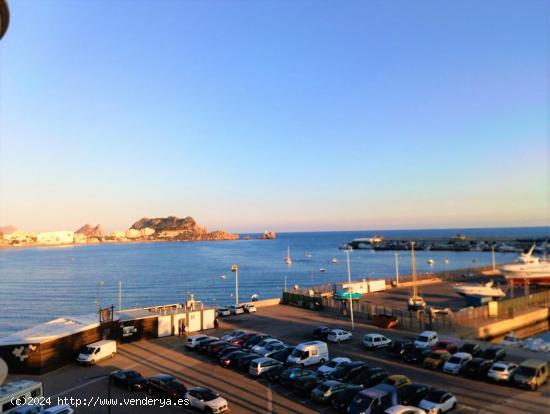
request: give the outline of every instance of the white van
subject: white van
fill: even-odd
[[[106,358],[113,357],[117,350],[117,345],[115,340],[103,340],[88,345],[81,351],[77,358],[77,362],[90,365],[94,364]]]
[[[330,360],[327,344],[321,341],[310,341],[298,345],[287,358],[287,362],[303,366],[307,366],[317,364],[319,363],[324,364],[325,362]]]
[[[0,413],[4,414],[7,413],[14,412],[17,407],[13,402],[18,398],[23,399],[28,402],[32,402],[41,403],[40,399],[43,395],[43,388],[41,382],[28,380],[18,380],[7,384],[0,387]]]
[[[432,331],[424,331],[417,336],[414,342],[415,347],[424,349],[431,348],[432,346],[436,345],[439,340],[438,335],[436,332]]]

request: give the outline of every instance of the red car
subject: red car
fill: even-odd
[[[456,352],[458,352],[457,351],[459,347],[459,343],[454,341],[448,340],[441,340],[437,342],[437,344],[432,347],[432,351],[441,350],[445,350],[452,354]]]
[[[235,346],[243,347],[243,344],[251,338],[257,334],[252,332],[248,332],[241,335],[239,335],[234,339],[231,342],[232,345],[237,345]]]

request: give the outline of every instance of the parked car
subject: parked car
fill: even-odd
[[[513,382],[518,386],[530,389],[530,390],[534,391],[547,382],[549,377],[548,368],[548,363],[545,361],[533,359],[529,359],[521,363],[513,375]]]
[[[393,341],[390,346],[386,348],[386,352],[389,356],[396,357],[402,357],[406,351],[410,350],[415,348],[414,342],[409,340],[399,340]]]
[[[207,348],[206,353],[209,355],[215,355],[222,350],[222,349],[231,345],[225,341],[219,340],[221,341],[215,341],[210,343]]]
[[[299,365],[303,367],[320,363],[323,364],[330,359],[327,344],[321,341],[311,341],[299,344],[289,356],[286,362]]]
[[[328,378],[332,372],[342,365],[342,364],[351,362],[352,361],[348,358],[342,357],[336,357],[338,358],[334,358],[323,365],[317,369],[317,371],[318,375],[324,377],[324,378]]]
[[[148,383],[148,380],[136,371],[123,369],[110,373],[109,379],[112,384],[125,388],[129,391],[145,389]]]
[[[332,372],[329,376],[329,378],[335,380],[343,382],[348,382],[350,378],[354,376],[359,371],[369,368],[366,362],[360,361],[354,361],[342,364]]]
[[[280,381],[280,377],[281,375],[287,368],[284,364],[280,364],[269,370],[264,374],[264,378],[271,382],[275,383]]]
[[[359,371],[354,376],[350,378],[350,383],[363,386],[365,388],[369,388],[374,386],[380,383],[390,375],[384,368],[375,367]]]
[[[498,361],[493,363],[487,374],[488,378],[498,382],[502,381],[506,382],[510,381],[518,367],[518,365],[514,363],[505,361]]]
[[[500,346],[491,346],[483,351],[481,354],[481,357],[490,361],[495,362],[503,359],[506,357],[506,353],[504,348]]]
[[[475,357],[481,354],[482,350],[480,345],[479,344],[471,343],[464,343],[459,347],[458,352],[464,352],[469,354],[473,357]]]
[[[271,342],[261,349],[257,351],[256,352],[263,356],[269,356],[274,353],[285,349],[286,345],[284,343],[280,342],[276,341],[278,342]]]
[[[472,361],[472,357],[470,354],[462,352],[458,352],[451,355],[449,359],[444,363],[443,368],[444,372],[456,375],[460,374],[463,370],[468,362]]]
[[[463,374],[468,377],[472,378],[483,379],[487,378],[487,374],[492,365],[492,361],[480,357],[476,357],[469,361],[465,366],[463,370]]]
[[[313,330],[312,335],[313,338],[325,341],[327,338],[327,336],[332,329],[326,326],[321,326],[317,327]]]
[[[233,315],[237,315],[242,314],[244,313],[244,309],[243,305],[230,305],[229,308],[230,314]]]
[[[396,388],[386,384],[380,384],[378,385],[361,391],[353,398],[352,402],[348,408],[348,413],[353,414],[377,414],[390,407],[399,404],[397,391]]]
[[[219,317],[230,316],[231,314],[229,308],[225,307],[218,307],[217,310],[217,316]]]
[[[41,414],[73,414],[74,412],[73,408],[70,405],[64,404],[60,405],[58,405],[51,407],[50,407],[41,412]]]
[[[365,335],[363,339],[363,343],[367,349],[377,349],[386,347],[390,347],[392,341],[388,338],[383,335],[374,333],[370,333]]]
[[[275,352],[270,355],[269,356],[269,357],[277,360],[285,364],[287,360],[289,355],[292,353],[295,348],[294,346],[290,346]]]
[[[258,333],[259,334],[252,335],[248,340],[243,343],[242,347],[250,349],[266,338],[270,338],[270,336],[266,334]]]
[[[271,358],[261,357],[251,361],[249,365],[249,374],[256,377],[261,377],[269,370],[277,366],[283,364],[280,362]]]
[[[236,360],[235,367],[236,365],[237,369],[243,372],[248,372],[249,368],[250,362],[261,357],[259,354],[253,353],[249,353],[249,354],[238,357]]]
[[[334,409],[341,412],[346,412],[348,407],[351,403],[353,399],[359,392],[363,390],[363,387],[357,385],[347,384],[344,390],[333,396],[331,404]]]
[[[218,338],[209,336],[207,335],[200,334],[198,335],[194,335],[187,337],[186,341],[185,341],[184,345],[186,348],[194,350],[200,343],[201,342],[206,340],[210,338],[214,338],[214,339],[218,340]]]
[[[228,404],[226,399],[222,397],[216,392],[204,387],[193,387],[188,390],[185,397],[189,402],[189,406],[208,413],[215,414],[226,412],[228,409]]]
[[[240,350],[233,350],[235,351],[229,353],[224,356],[220,357],[219,361],[222,367],[227,368],[231,368],[235,367],[235,365],[239,357],[250,354],[251,353],[246,351]]]
[[[174,376],[166,374],[158,374],[148,378],[148,393],[162,398],[168,398],[174,401],[181,399],[184,399],[187,392],[185,385],[177,380]]]
[[[311,375],[315,375],[315,372],[310,370],[294,367],[292,368],[287,368],[280,374],[279,381],[282,386],[286,388],[292,388],[295,381],[300,378]]]
[[[312,390],[310,395],[313,400],[318,402],[325,403],[330,403],[333,397],[340,392],[341,392],[346,388],[346,384],[337,381],[331,380],[327,380],[318,385],[317,387]]]
[[[239,335],[242,334],[246,333],[246,331],[240,330],[234,330],[225,334],[220,338],[221,340],[229,342]]]
[[[437,369],[441,368],[444,364],[450,357],[451,354],[447,351],[443,350],[438,350],[430,353],[430,355],[425,358],[422,364],[426,368],[433,369]]]
[[[352,339],[352,334],[351,332],[339,329],[332,329],[327,335],[327,341],[337,343],[347,341]]]
[[[428,348],[416,348],[415,346],[415,348],[408,350],[404,352],[403,357],[404,361],[410,363],[423,363],[424,359],[431,354],[432,351]]]
[[[257,312],[256,306],[253,304],[246,304],[242,306],[244,307],[243,308],[246,313],[253,313]]]
[[[407,385],[411,384],[411,380],[408,377],[404,375],[390,375],[390,376],[385,379],[384,379],[383,383],[386,384],[391,385],[398,389],[399,389]]]
[[[389,408],[384,411],[384,414],[427,414],[426,411],[420,408],[412,406],[398,405],[396,405]]]
[[[260,350],[264,349],[265,346],[270,343],[273,342],[281,343],[281,341],[277,339],[271,337],[267,337],[252,347],[251,348],[252,351],[255,352],[259,353]]]
[[[324,379],[317,376],[315,372],[312,371],[311,374],[306,375],[298,378],[294,381],[293,385],[293,389],[296,394],[304,396],[309,396],[313,389],[314,389],[324,381]]]
[[[439,340],[436,344],[431,347],[432,351],[441,350],[445,350],[452,354],[457,352],[458,351],[459,343],[455,341],[447,340]]]
[[[250,339],[256,335],[256,333],[252,332],[247,332],[240,335],[239,335],[230,341],[231,344],[238,346],[242,348],[245,343]]]
[[[226,346],[221,349],[216,353],[215,352],[215,357],[219,359],[224,357],[230,353],[236,351],[241,350],[241,348],[234,346],[230,344],[226,344],[228,345]]]
[[[37,404],[24,404],[26,405],[21,405],[9,410],[9,414],[42,414],[44,410],[44,406]],[[6,412],[8,411],[3,411]]]
[[[415,346],[419,348],[430,348],[430,349],[435,345],[436,345],[439,340],[439,338],[437,332],[431,331],[424,331],[417,336],[414,342]]]
[[[215,342],[219,342],[220,340],[216,338],[212,337],[199,342],[194,349],[202,353],[206,353],[209,345]]]
[[[451,410],[455,408],[457,404],[457,401],[453,394],[447,391],[439,389],[432,389],[424,399],[419,403],[419,407],[430,413],[444,413]]]
[[[416,406],[427,396],[430,391],[431,387],[424,384],[414,383],[406,385],[399,389],[400,399],[402,404],[410,406]]]

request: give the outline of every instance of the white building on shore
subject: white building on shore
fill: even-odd
[[[50,244],[54,245],[59,244],[70,244],[74,243],[74,231],[54,231],[50,232],[43,232],[37,233],[37,244]]]

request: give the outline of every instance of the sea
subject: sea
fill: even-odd
[[[418,230],[311,232],[278,233],[276,240],[257,240],[258,234],[241,234],[241,241],[179,242],[104,244],[55,247],[32,247],[0,250],[0,337],[61,316],[71,317],[95,312],[98,306],[119,306],[119,285],[122,309],[185,302],[189,294],[206,304],[220,306],[235,303],[236,274],[231,271],[232,265],[238,265],[239,301],[247,301],[256,293],[261,299],[280,297],[283,287],[304,286],[338,282],[347,279],[346,256],[339,246],[356,238],[369,237],[375,234],[387,237],[452,237],[459,233],[468,236],[489,236],[550,237],[549,227],[529,227],[525,228],[510,228]],[[425,272],[476,267],[491,264],[491,252],[450,252],[418,251],[417,256],[418,272]],[[395,277],[395,251],[354,250],[349,257],[352,279]],[[400,251],[399,256],[399,272],[403,275],[412,273],[410,252]],[[496,253],[497,263],[510,262],[516,258],[516,253]],[[289,247],[293,265],[288,266],[284,260]],[[427,265],[428,258],[436,261],[433,266]],[[250,235],[253,240],[243,240]]]

